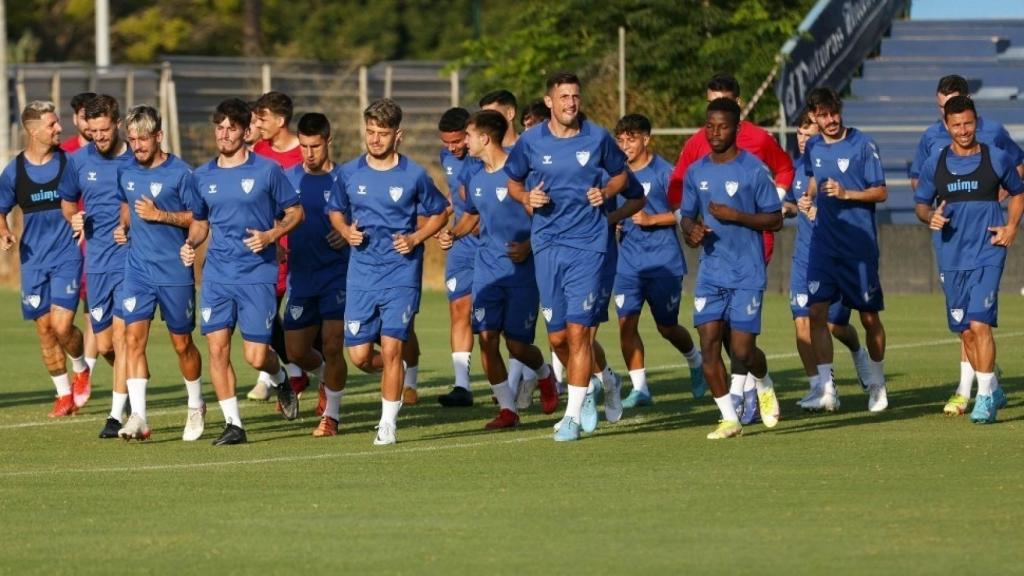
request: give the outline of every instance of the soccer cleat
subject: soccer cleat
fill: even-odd
[[[830,391],[822,390],[820,394],[814,398],[806,402],[802,405],[805,410],[814,411],[836,412],[840,407],[840,400],[836,391]]]
[[[756,390],[744,391],[741,409],[737,409],[737,414],[740,418],[741,425],[750,425],[761,421],[761,413],[760,415],[758,396]]]
[[[736,421],[730,421],[722,420],[716,428],[716,429],[707,435],[706,438],[710,440],[717,440],[740,436],[742,435],[742,425]]]
[[[416,405],[419,401],[419,396],[417,388],[403,387],[402,398],[403,405]]]
[[[868,391],[868,383],[871,379],[871,374],[869,361],[870,359],[866,350],[862,348],[860,348],[857,353],[853,353],[853,360],[859,383],[864,391]]]
[[[559,401],[559,396],[556,384],[552,375],[550,375],[546,378],[538,380],[538,387],[540,391],[542,413],[546,414],[552,414],[557,410]]]
[[[260,379],[247,394],[246,398],[252,401],[265,402],[270,399],[270,386],[261,379]]]
[[[557,426],[553,437],[556,442],[575,441],[580,439],[580,423],[569,416],[564,416]]]
[[[321,381],[318,386],[318,401],[317,405],[315,409],[315,415],[320,418],[325,413],[327,399],[326,394],[326,389],[324,384]]]
[[[225,426],[223,431],[219,437],[212,442],[213,446],[234,445],[248,443],[245,430],[230,423]]]
[[[73,394],[65,394],[67,395],[57,397],[54,402],[51,412],[47,415],[51,418],[71,416],[79,409],[74,403]]]
[[[981,424],[994,423],[996,419],[997,408],[991,395],[977,395],[975,399],[974,408],[970,417],[973,423]]]
[[[473,395],[469,390],[460,386],[454,386],[449,392],[438,397],[438,403],[444,407],[473,407]]]
[[[641,391],[634,388],[622,402],[622,407],[625,408],[630,409],[643,406],[650,406],[653,402],[651,394],[647,391]]]
[[[615,423],[621,419],[623,411],[623,404],[621,396],[621,381],[617,375],[613,373],[612,383],[605,386],[605,395],[604,408],[606,420],[611,423]]]
[[[299,377],[289,377],[289,383],[294,393],[298,397],[309,387],[310,381],[308,375],[303,371]]]
[[[394,426],[389,424],[381,423],[376,428],[378,432],[374,440],[373,444],[379,446],[396,444],[397,441],[396,436],[396,431]]]
[[[965,414],[969,402],[968,398],[956,393],[950,397],[943,409],[943,414],[951,416],[961,416]]]
[[[884,383],[872,384],[868,386],[868,392],[869,396],[868,403],[868,410],[871,412],[880,412],[885,410],[888,406],[887,391]]]
[[[322,416],[317,428],[312,432],[312,436],[317,438],[335,436],[338,434],[338,421],[328,416]]]
[[[91,378],[90,369],[75,374],[72,385],[74,405],[78,408],[82,407],[89,401],[91,394]]]
[[[205,403],[199,408],[189,408],[182,437],[182,441],[196,441],[201,437],[205,429],[205,417],[207,409]]]
[[[103,439],[118,438],[118,433],[122,427],[121,422],[112,417],[108,417],[105,422],[104,426],[99,434],[99,438]]]
[[[590,433],[596,429],[598,422],[598,415],[596,401],[593,390],[588,390],[584,398],[580,416],[580,425],[583,432]],[[595,383],[595,387],[600,386],[600,383]]]
[[[149,439],[152,431],[144,419],[137,414],[132,413],[129,417],[126,424],[118,431],[118,436],[126,441],[134,439],[141,441]]]
[[[513,428],[519,424],[520,419],[518,414],[508,409],[501,409],[496,417],[485,425],[485,429],[490,430]]]
[[[777,398],[773,388],[769,387],[763,392],[757,394],[761,419],[767,428],[773,428],[777,425],[780,418],[780,410]]]
[[[299,414],[299,399],[292,386],[285,383],[276,386],[277,398],[277,405],[279,410],[287,421],[295,420]]]
[[[808,408],[805,404],[812,404],[816,403],[822,394],[822,388],[817,386],[811,386],[807,394],[797,401],[797,405],[802,408]]]
[[[533,402],[533,396],[538,387],[539,382],[537,378],[536,378],[522,380],[517,390],[515,402],[518,410],[522,411],[531,407]]]
[[[700,399],[707,393],[707,386],[704,377],[702,367],[695,367],[689,369],[691,381],[691,392],[694,399]]]
[[[1002,409],[1006,407],[1008,403],[1007,397],[1001,386],[994,389],[992,395],[993,399],[996,409]]]

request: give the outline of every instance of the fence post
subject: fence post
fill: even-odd
[[[59,68],[55,68],[51,77],[51,100],[56,106],[59,111],[61,108],[61,73]]]
[[[778,138],[779,144],[785,151],[787,143],[786,133],[787,129],[787,122],[785,110],[785,106],[780,99],[779,106],[779,121]]]
[[[364,65],[359,67],[359,76],[358,80],[359,84],[358,90],[359,90],[359,109],[360,135],[365,131],[365,123],[362,112],[369,106],[368,83],[368,68]]]
[[[134,93],[134,69],[130,69],[126,72],[125,81],[125,93],[126,109],[131,109],[134,105],[135,96]]]
[[[166,61],[161,64],[161,71],[158,92],[158,105],[161,117],[165,122],[169,122],[168,84],[171,78],[171,63]],[[165,151],[171,150],[170,136],[164,143]]]
[[[625,48],[625,28],[621,26],[618,28],[619,40],[619,58],[618,62],[619,66],[619,114],[620,118],[626,115],[626,99]]]
[[[384,98],[392,98],[393,69],[391,65],[387,65],[385,68],[384,93]]]
[[[167,94],[169,127],[172,153],[180,157],[181,155],[181,146],[180,131],[176,93],[175,82],[171,79],[167,84]]]
[[[265,94],[272,90],[272,86],[271,65],[268,63],[263,63],[261,67],[261,72],[262,90],[261,94]]]
[[[24,80],[24,72],[23,68],[19,66],[17,70],[15,87],[18,112],[19,118],[21,112],[27,104],[27,97]],[[12,130],[11,139],[12,142],[11,149],[16,150],[20,149],[20,145],[22,130],[17,129]],[[5,117],[4,122],[8,121]]]
[[[458,107],[460,100],[460,93],[459,70],[453,70],[450,75],[451,93],[451,107]]]

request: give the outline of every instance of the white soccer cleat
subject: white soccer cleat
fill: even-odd
[[[137,414],[132,413],[127,422],[118,432],[118,436],[126,441],[134,439],[140,441],[148,439],[151,434],[151,430],[145,420]]]
[[[196,441],[201,437],[205,429],[205,417],[207,409],[205,402],[201,407],[196,409],[190,408],[188,410],[186,421],[182,437],[182,441]]]
[[[620,420],[623,412],[623,408],[621,394],[621,381],[617,374],[612,373],[613,376],[611,384],[603,383],[604,393],[604,408],[606,420],[610,423],[614,423]]]
[[[515,401],[516,406],[519,411],[527,410],[532,405],[533,399],[533,395],[538,386],[538,380],[534,378],[532,379],[525,379],[521,381],[517,389]]]
[[[888,406],[887,392],[885,384],[881,383],[882,384],[873,384],[868,386],[868,392],[869,396],[868,401],[868,410],[871,412],[880,412],[885,410]]]
[[[766,385],[765,391],[757,393],[761,419],[767,428],[774,428],[777,424],[780,418],[780,407],[770,377],[766,375],[764,380]]]
[[[834,412],[838,410],[840,406],[840,400],[836,391],[825,391],[824,389],[820,395],[803,404],[804,409],[812,411],[819,411]]]
[[[377,446],[390,445],[397,443],[396,436],[396,431],[394,426],[386,423],[380,423],[377,427],[377,434],[374,440],[373,444]]]
[[[797,401],[797,405],[802,408],[807,408],[806,404],[811,404],[815,403],[822,393],[822,389],[819,387],[811,387],[806,395]]]

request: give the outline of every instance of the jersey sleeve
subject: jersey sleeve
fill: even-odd
[[[192,192],[192,197],[191,208],[194,220],[207,221],[209,214],[209,208],[201,194],[197,176],[193,173],[189,179],[191,182],[190,188]]]
[[[464,210],[467,213],[474,214],[478,214],[479,212],[472,198],[474,196],[463,191],[469,186],[469,182],[460,182],[459,187],[461,189],[454,192],[462,198],[463,198]]]
[[[1001,154],[996,155],[991,152],[994,168],[999,177],[1000,184],[1011,196],[1015,196],[1024,192],[1024,185],[1017,171],[1016,166],[1010,152],[1003,149]]]
[[[184,171],[179,181],[180,196],[184,210],[192,213],[198,196],[198,191],[191,171]]]
[[[936,153],[924,160],[919,168],[917,186],[914,192],[914,199],[916,204],[933,205],[936,195],[936,191],[934,183],[934,177],[938,163],[938,159],[941,154],[941,149]]]
[[[1024,151],[1010,135],[1004,126],[1000,126],[1000,130],[994,140],[994,145],[1004,151],[1009,157],[1014,167],[1024,164]]]
[[[447,207],[447,200],[434,183],[434,181],[424,171],[419,177],[417,185],[419,189],[417,209],[418,216],[431,216],[439,214],[445,211]]]
[[[6,215],[10,213],[16,203],[16,197],[13,170],[16,160],[13,160],[0,174],[0,214]]]
[[[515,144],[506,161],[504,169],[509,178],[518,182],[525,182],[530,170],[529,157],[528,142],[526,138],[520,138]]]
[[[127,196],[123,188],[122,178],[123,172],[122,168],[118,167],[117,169],[116,182],[116,195],[119,201],[123,203],[127,203]]]
[[[682,217],[696,218],[699,212],[698,198],[699,194],[694,183],[695,181],[691,173],[687,171],[683,180],[682,193],[682,199],[680,213]]]
[[[676,164],[670,177],[668,187],[668,201],[670,207],[680,206],[684,192],[684,179],[689,166],[699,159],[697,153],[699,132],[690,137],[683,146]]]
[[[626,199],[633,199],[644,198],[643,186],[632,170],[626,169],[627,179],[627,184],[625,189],[618,195]]]
[[[919,178],[924,165],[930,155],[929,146],[930,139],[927,130],[920,138],[914,157],[908,169],[908,178]]]
[[[877,187],[886,185],[884,171],[877,146],[871,139],[867,138],[863,146],[863,163],[864,177],[867,187]]]
[[[300,203],[300,191],[290,183],[282,168],[275,164],[270,171],[270,178],[271,194],[274,199],[277,213],[283,212],[284,210]]]
[[[81,196],[81,190],[79,185],[78,172],[78,162],[75,155],[68,155],[67,160],[59,187],[59,192],[62,200],[77,203]]]
[[[606,172],[613,178],[623,172],[626,168],[627,158],[618,145],[607,131],[603,131],[601,142],[602,164]]]
[[[334,182],[331,189],[327,203],[327,209],[331,212],[339,212],[349,218],[350,204],[348,194],[348,189],[347,182],[342,173]]]
[[[758,213],[768,213],[779,212],[782,208],[779,196],[774,182],[765,166],[755,169],[752,179],[752,185],[754,189],[755,205]]]

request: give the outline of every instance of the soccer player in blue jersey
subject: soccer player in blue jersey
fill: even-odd
[[[797,350],[809,382],[809,391],[797,404],[802,407],[805,402],[814,407],[822,389],[818,375],[816,357],[811,342],[806,272],[814,223],[814,210],[809,214],[799,212],[797,201],[808,192],[808,177],[806,173],[808,156],[804,153],[807,141],[820,132],[809,112],[804,111],[798,121],[797,142],[800,155],[794,161],[795,175],[792,187],[786,193],[783,212],[785,216],[798,218],[790,271],[790,284],[789,297],[796,335]],[[860,380],[864,382],[868,375],[867,352],[861,347],[856,329],[849,323],[850,311],[840,300],[829,306],[828,325],[830,333],[849,349]],[[752,403],[745,389],[744,394],[744,416]]]
[[[342,169],[345,186],[331,195],[329,206],[331,223],[351,246],[346,288],[345,328],[346,344],[351,362],[363,372],[381,372],[382,413],[374,445],[387,445],[396,443],[397,416],[402,406],[403,372],[403,349],[419,306],[422,282],[423,243],[440,231],[447,221],[446,201],[423,168],[396,150],[401,133],[402,109],[391,99],[381,99],[370,104],[364,112],[366,153],[345,164]],[[380,353],[373,348],[378,341]]]
[[[59,148],[61,129],[54,105],[50,102],[32,101],[22,110],[21,119],[27,147],[7,165],[0,176],[0,248],[6,251],[18,243],[20,262],[23,319],[34,321],[44,363],[51,377],[57,396],[49,417],[72,416],[87,401],[88,371],[83,356],[83,335],[73,324],[78,300],[82,260],[71,231],[61,212],[60,188],[68,186],[75,176],[67,155]],[[23,212],[23,235],[19,240],[8,227],[6,217],[16,204]],[[69,381],[64,354],[71,357],[75,374],[74,382]]]
[[[539,296],[529,238],[531,223],[526,208],[508,195],[507,178],[503,170],[508,155],[502,144],[509,121],[495,110],[483,110],[470,117],[467,126],[468,153],[482,162],[480,168],[462,176],[460,189],[465,198],[467,214],[452,231],[457,236],[468,234],[479,225],[480,247],[476,255],[473,282],[473,328],[480,336],[483,365],[494,396],[499,403],[499,414],[485,426],[488,430],[515,427],[519,422],[519,409],[510,377],[500,354],[500,337],[504,335],[510,357],[536,373],[545,403],[545,414],[557,409],[557,395],[553,378],[540,350],[533,344],[538,313]]]
[[[122,424],[123,412],[127,399],[124,326],[120,292],[124,274],[126,248],[115,241],[113,232],[123,219],[117,188],[117,170],[135,162],[133,155],[119,132],[120,113],[117,101],[109,95],[100,95],[85,103],[85,117],[93,142],[71,157],[75,176],[72,185],[61,189],[62,211],[76,233],[84,236],[88,245],[85,262],[88,287],[87,296],[90,317],[99,353],[106,356],[114,353],[112,411],[100,433],[100,438],[116,438]],[[83,200],[85,211],[78,208],[78,199]]]
[[[158,307],[168,329],[188,395],[188,411],[182,439],[186,441],[196,441],[204,432],[206,411],[201,392],[201,357],[191,335],[195,325],[195,302],[193,269],[181,265],[177,248],[183,243],[192,220],[191,204],[195,195],[190,167],[179,158],[160,149],[163,137],[160,114],[151,106],[137,106],[128,112],[125,119],[126,138],[137,161],[120,169],[117,179],[122,210],[129,214],[128,224],[119,224],[114,231],[115,242],[127,245],[126,265],[120,298],[126,333],[126,373],[131,415],[118,434],[125,439],[146,440],[151,432],[146,419],[146,391],[150,373],[146,353],[152,320]]]
[[[270,347],[273,320],[277,312],[275,289],[277,274],[276,241],[297,227],[304,217],[298,191],[290,184],[279,165],[249,151],[243,140],[250,123],[250,109],[243,100],[229,99],[220,103],[212,115],[219,156],[194,170],[195,197],[192,204],[193,220],[180,250],[181,261],[187,266],[194,264],[196,249],[212,232],[213,238],[206,254],[202,278],[201,331],[208,339],[211,380],[225,420],[224,430],[213,445],[241,444],[247,441],[235,394],[236,379],[231,360],[231,341],[236,325],[242,334],[244,359],[254,368],[275,375],[277,394],[287,420],[297,417],[297,403],[285,372]]]
[[[701,248],[700,266],[694,292],[694,323],[700,336],[704,377],[722,414],[720,425],[706,437],[715,440],[741,435],[743,429],[726,381],[726,370],[722,359],[723,337],[728,323],[731,356],[754,375],[762,420],[770,429],[778,423],[779,409],[764,353],[755,344],[761,329],[761,315],[766,279],[766,261],[761,239],[763,232],[778,230],[782,224],[781,203],[767,167],[755,157],[735,146],[741,111],[735,100],[719,97],[708,104],[705,129],[712,152],[688,167],[685,177],[680,223],[688,245]]]
[[[652,397],[647,382],[644,358],[644,345],[638,330],[639,318],[645,302],[650,309],[660,335],[673,345],[687,360],[695,397],[702,396],[704,384],[701,355],[688,331],[678,323],[679,306],[686,265],[676,231],[675,207],[668,204],[667,187],[674,166],[650,150],[651,126],[649,119],[641,114],[629,114],[620,119],[614,131],[619,146],[626,155],[630,169],[642,186],[646,202],[643,209],[622,222],[619,238],[618,257],[613,294],[619,321],[620,345],[632,384],[632,390],[623,403],[624,408],[651,405]]]
[[[951,144],[930,156],[922,166],[915,195],[917,217],[938,234],[936,253],[946,300],[947,320],[950,330],[959,334],[978,381],[978,390],[970,420],[976,423],[993,423],[998,409],[1006,404],[1005,394],[995,380],[995,344],[991,328],[997,326],[998,292],[1008,247],[1013,244],[1024,209],[1024,185],[1016,169],[1015,159],[999,148],[980,142],[976,135],[978,118],[974,104],[967,96],[949,98],[944,107],[946,128],[952,139]],[[955,395],[949,402],[954,408],[950,413],[963,414],[969,401],[967,397]],[[1008,218],[1004,217],[999,201],[1000,189],[1010,194]]]
[[[567,363],[568,400],[565,414],[555,435],[557,441],[578,440],[581,429],[590,433],[597,425],[596,403],[590,384],[593,361],[592,328],[598,324],[597,301],[601,289],[600,278],[608,242],[609,227],[603,204],[627,188],[626,158],[605,129],[580,118],[580,81],[573,73],[557,72],[548,79],[545,101],[552,112],[550,121],[524,133],[513,148],[505,165],[505,171],[509,178],[509,193],[532,212],[531,244],[533,249],[543,316],[547,324],[550,345]],[[599,188],[605,176],[608,184]]]
[[[313,437],[328,437],[337,435],[340,418],[340,405],[347,378],[347,367],[344,357],[344,315],[349,247],[339,233],[332,228],[328,216],[327,204],[331,194],[344,184],[340,166],[331,160],[330,149],[332,140],[330,121],[321,113],[307,113],[300,118],[297,127],[303,162],[285,173],[293,187],[299,191],[305,217],[303,222],[288,235],[290,248],[287,302],[283,322],[288,358],[304,371],[315,374],[322,388],[324,404],[316,409],[321,419],[313,433]],[[319,330],[321,336],[322,354],[313,347]]]
[[[802,403],[806,409],[834,411],[840,407],[833,376],[833,343],[828,327],[828,312],[832,303],[841,299],[843,304],[859,312],[869,356],[865,386],[868,393],[868,411],[882,412],[888,405],[884,372],[885,332],[879,313],[885,306],[878,274],[878,248],[874,206],[887,200],[887,187],[877,147],[872,139],[858,130],[844,126],[842,120],[842,101],[832,88],[813,89],[808,96],[807,108],[813,115],[821,133],[806,143],[808,191],[799,201],[799,208],[806,214],[814,205],[816,212],[807,267],[807,289],[810,308],[811,339],[816,355],[822,395],[812,401]]]

